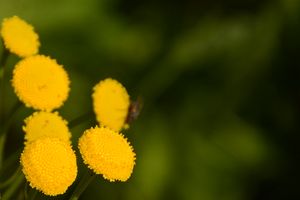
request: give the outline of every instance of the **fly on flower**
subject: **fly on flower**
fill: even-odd
[[[141,110],[143,106],[143,101],[140,95],[135,101],[131,101],[130,104],[129,109],[128,107],[128,112],[125,123],[127,124],[131,124],[133,121],[137,119],[137,118],[140,114]]]

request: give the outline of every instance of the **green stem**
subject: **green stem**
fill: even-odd
[[[73,128],[82,123],[86,121],[91,118],[91,117],[93,114],[93,112],[91,111],[89,112],[88,112],[74,119],[69,122],[69,128]]]
[[[72,195],[69,200],[78,200],[80,196],[85,190],[92,181],[96,176],[97,175],[88,169],[86,173],[82,179],[80,180],[75,189]]]
[[[8,50],[4,48],[2,52],[0,64],[0,66],[5,66],[9,55],[9,51]]]
[[[0,61],[0,170],[3,164],[3,154],[6,138],[6,136],[5,131],[6,131],[5,118],[4,107],[5,109],[5,67],[9,54],[9,52],[5,49],[4,48]]]
[[[19,166],[16,170],[12,175],[12,176],[5,181],[6,182],[0,183],[0,189],[2,189],[10,185],[21,172],[21,166]]]
[[[0,101],[0,122],[2,126],[3,124],[4,118],[5,94],[5,67],[9,54],[9,53],[5,48],[2,53],[2,55],[0,61],[0,92],[1,96]]]
[[[6,190],[1,199],[2,200],[7,200],[11,199],[12,195],[14,195],[16,191],[20,186],[24,180],[24,176],[21,172],[18,176],[16,176],[14,180],[12,185]]]
[[[13,106],[9,112],[8,116],[6,116],[6,118],[9,119],[5,122],[10,124],[11,122],[9,121],[13,120],[13,116],[17,113],[22,106],[23,105],[22,102],[21,102],[17,100],[17,102],[15,102]]]
[[[1,169],[3,165],[4,151],[5,144],[6,138],[6,134],[0,133],[0,169]]]
[[[21,152],[21,148],[19,149],[13,153],[11,154],[10,155],[5,161],[3,164],[3,168],[2,166],[0,173],[0,178],[4,172],[13,165],[15,165],[18,160],[19,157],[22,151]]]
[[[7,118],[8,119],[4,121],[1,127],[0,136],[0,171],[3,165],[4,152],[6,137],[8,131],[10,126],[13,121],[14,117],[17,112],[21,107],[23,105],[19,101],[15,103],[15,104],[12,108]]]
[[[25,182],[24,187],[24,200],[28,200],[28,191],[29,185],[28,187],[29,183],[27,182]]]
[[[0,134],[5,134],[8,130],[10,127],[10,126],[14,119],[15,115],[22,107],[23,104],[19,101],[17,101],[13,106],[10,111],[7,117],[5,118],[8,120],[4,120],[3,126],[2,128],[2,132]]]
[[[28,186],[29,190],[27,198],[29,200],[34,200],[37,195],[38,191],[37,190],[30,187],[29,188]]]

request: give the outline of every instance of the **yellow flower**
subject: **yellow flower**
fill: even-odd
[[[44,194],[53,196],[65,193],[68,187],[75,181],[77,174],[77,170],[76,157],[74,152],[68,142],[62,141],[56,138],[42,138],[27,144],[21,156],[20,161],[22,166],[22,170],[27,180],[30,184],[30,186],[44,193]]]
[[[21,57],[25,57],[33,55],[38,53],[38,51],[40,44],[38,36],[35,32],[33,27],[29,24],[23,20],[16,16],[12,16],[14,17],[7,18],[3,20],[2,25],[1,31],[1,35],[3,39],[5,47],[11,52]]]
[[[94,88],[94,92],[92,96],[93,98],[93,106],[96,117],[101,126],[106,126],[116,131],[119,131],[126,126],[125,121],[127,116],[130,103],[129,95],[124,87],[117,81],[110,78],[108,78],[99,82]]]
[[[55,60],[45,56],[41,55],[36,55],[34,56],[28,57],[22,60],[18,63],[16,65],[13,72],[12,84],[16,94],[22,102],[24,102],[27,107],[32,107],[39,110],[50,111],[61,106],[68,96],[70,83],[66,72],[61,65],[57,64]]]
[[[123,135],[116,132],[108,128],[104,127],[97,127],[86,130],[79,140],[79,149],[85,164],[97,174],[102,174],[104,178],[113,181],[118,180],[122,181],[126,181],[130,177],[134,167],[135,163],[135,154],[132,148]]]
[[[36,112],[31,115],[24,120],[26,125],[22,127],[25,133],[25,139],[27,142],[31,142],[40,138],[45,137],[55,137],[65,141],[70,141],[71,135],[71,134],[68,128],[67,123],[61,116],[59,116],[57,112],[52,113],[48,112],[44,112],[42,111],[40,112]]]

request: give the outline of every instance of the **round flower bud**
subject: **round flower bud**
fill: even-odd
[[[56,138],[43,138],[34,141],[26,145],[21,157],[20,161],[22,166],[22,170],[25,176],[31,187],[36,189],[42,192],[46,195],[54,196],[65,193],[68,187],[75,181],[77,174],[77,170],[76,157],[74,152],[71,147],[69,142],[62,141]]]
[[[106,126],[116,131],[120,131],[122,128],[126,127],[125,121],[127,116],[130,103],[130,99],[128,94],[125,88],[117,81],[108,77],[107,79],[101,81],[94,87],[94,91],[92,96],[93,100],[93,106],[96,117],[101,126]]]
[[[60,107],[68,97],[70,83],[66,72],[61,65],[57,64],[55,60],[45,56],[41,55],[35,55],[24,59],[17,63],[14,69],[13,73],[12,84],[16,94],[21,101],[28,107],[31,107],[38,110],[49,111]]]
[[[127,139],[125,139],[123,135],[116,132],[108,128],[104,127],[97,127],[86,130],[82,135],[79,140],[79,149],[83,159],[84,163],[97,174],[102,174],[104,178],[113,181],[118,180],[122,181],[126,181],[131,175],[135,164],[135,154]]]
[[[38,36],[35,32],[33,27],[29,24],[23,20],[16,16],[12,16],[14,17],[7,18],[3,20],[1,30],[1,35],[3,39],[5,47],[11,52],[21,57],[25,57],[33,55],[38,53],[38,51],[40,44]]]
[[[40,138],[47,137],[53,137],[58,138],[64,141],[70,142],[71,134],[67,125],[67,121],[66,121],[60,116],[59,116],[57,112],[52,113],[48,112],[40,111],[41,112],[36,112],[31,115],[24,120],[25,124],[26,125],[22,127],[25,133],[25,138],[26,142],[31,142]]]

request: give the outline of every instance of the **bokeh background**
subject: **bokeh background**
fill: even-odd
[[[14,15],[18,15],[33,25],[39,34],[42,46],[40,52],[57,59],[59,63],[64,65],[70,76],[72,86],[69,99],[59,111],[64,118],[71,120],[91,110],[92,106],[91,98],[92,88],[98,81],[107,77],[115,78],[125,85],[133,100],[139,96],[143,98],[144,106],[140,116],[124,134],[129,138],[137,154],[137,162],[132,176],[127,183],[110,183],[99,176],[84,193],[81,199],[138,200],[158,200],[162,199],[185,200],[300,200],[299,186],[300,170],[300,63],[300,2],[296,0],[184,0],[53,0],[49,1],[31,0],[0,0],[0,19]],[[6,149],[6,155],[22,146],[23,141],[22,120],[33,111],[29,109],[23,109],[15,119],[15,125],[11,128]],[[96,124],[92,116],[87,122],[73,129],[73,143],[76,148],[77,140],[83,130]],[[9,85],[7,89],[11,105],[17,100]],[[51,199],[63,199],[68,197],[75,187],[70,187],[69,193]],[[10,56],[9,62],[11,69],[18,58]],[[84,168],[81,159],[77,159],[80,170],[79,178]],[[38,199],[48,199],[40,193]]]

